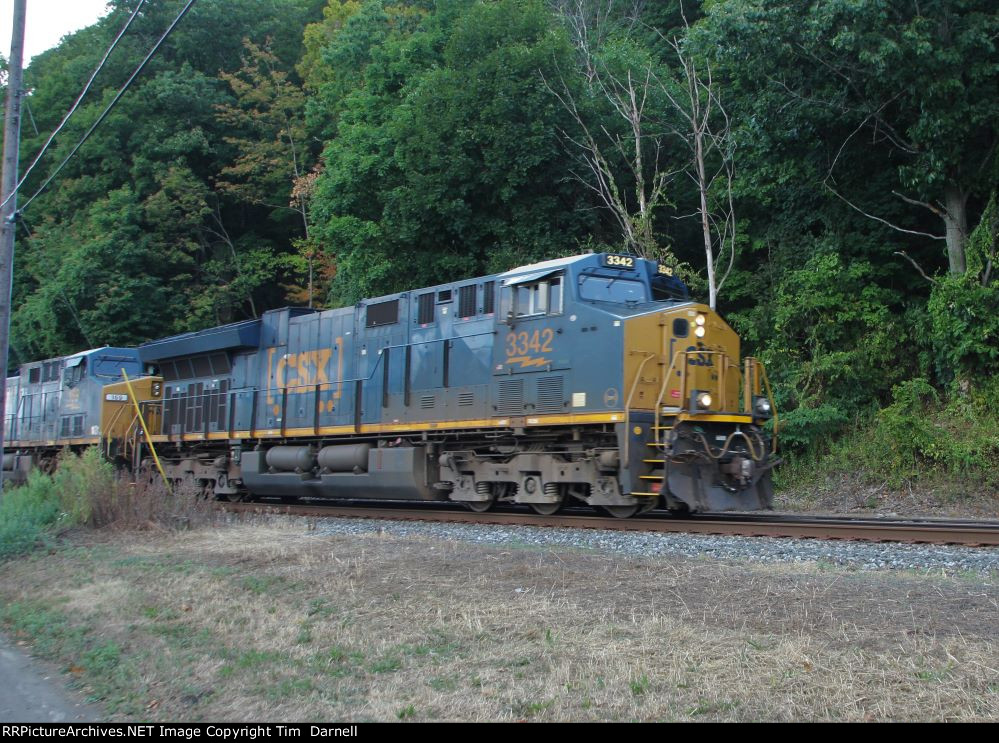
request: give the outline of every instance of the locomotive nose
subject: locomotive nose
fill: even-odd
[[[687,305],[627,319],[625,323],[625,389],[633,391],[628,401],[631,406],[642,409],[692,413],[735,412],[740,409],[739,388],[739,338],[720,317],[705,305]]]

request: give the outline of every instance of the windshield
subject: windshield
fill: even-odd
[[[689,291],[684,283],[675,277],[662,275],[658,275],[651,278],[652,293],[654,301],[689,301]]]
[[[640,281],[620,278],[590,275],[584,274],[579,278],[580,298],[584,300],[620,303],[641,303],[649,301],[646,283]]]

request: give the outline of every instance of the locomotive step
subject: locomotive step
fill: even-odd
[[[665,479],[665,475],[643,475],[638,479],[657,481],[661,481]]]
[[[665,464],[665,460],[663,459],[644,459],[643,461],[644,463],[655,464]]]
[[[634,491],[629,494],[635,496],[644,496],[657,497],[661,495],[661,493],[643,492]]]

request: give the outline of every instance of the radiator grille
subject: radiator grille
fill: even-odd
[[[537,410],[540,412],[557,412],[562,410],[564,406],[563,383],[563,376],[554,376],[552,377],[542,377],[537,380]]]
[[[498,394],[496,410],[501,415],[518,415],[523,414],[524,394],[524,383],[522,379],[515,380],[502,380],[498,382]]]
[[[459,393],[458,400],[458,406],[470,406],[474,404],[474,392],[463,392]]]
[[[422,396],[420,399],[420,405],[421,409],[433,409],[436,404],[436,395],[430,395],[428,396]]]

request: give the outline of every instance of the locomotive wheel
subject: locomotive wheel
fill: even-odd
[[[623,519],[632,517],[638,512],[639,508],[638,503],[633,505],[602,506],[602,509],[610,515],[614,517]]]
[[[638,515],[644,514],[656,508],[659,504],[660,498],[647,498],[644,502],[640,504],[639,508]]]
[[[568,491],[568,485],[562,484],[558,486],[559,499],[555,502],[543,503],[529,503],[531,507],[537,514],[547,516],[553,515],[559,511],[564,504],[566,495]]]
[[[555,503],[529,503],[530,506],[537,514],[547,516],[553,515],[559,511],[562,506],[562,501]]]
[[[476,513],[484,513],[490,511],[495,504],[495,495],[488,500],[484,501],[466,501],[465,504],[468,509]]]

